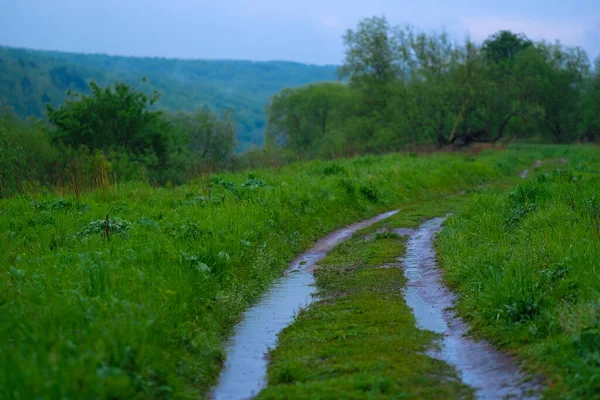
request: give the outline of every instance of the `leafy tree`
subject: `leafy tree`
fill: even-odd
[[[588,77],[585,83],[581,106],[583,111],[582,114],[582,125],[583,137],[587,140],[595,140],[600,138],[600,57],[596,60],[594,72]]]
[[[474,141],[485,141],[494,142],[500,140],[504,135],[511,122],[522,116],[525,108],[520,91],[520,77],[516,72],[515,64],[526,50],[532,46],[531,42],[523,35],[517,35],[509,31],[501,31],[487,38],[480,50],[469,41],[465,47],[467,56],[458,68],[468,77],[461,86],[467,88],[470,95],[466,101],[463,109],[468,115],[470,122],[465,118],[463,124],[470,125],[457,136],[463,136],[463,140],[467,143]]]
[[[533,44],[524,34],[516,34],[510,31],[503,30],[487,38],[483,44],[483,50],[486,57],[490,62],[497,64],[504,64],[509,63],[515,60],[520,52],[532,46]]]
[[[365,19],[360,22],[356,31],[352,30],[348,30],[343,39],[347,48],[346,53],[346,58],[343,66],[339,68],[338,73],[341,78],[349,77],[352,83],[360,79],[367,79],[368,81],[383,82],[388,82],[396,77],[396,73],[394,63],[397,58],[390,25],[385,17],[373,17]]]
[[[213,166],[228,166],[235,154],[236,145],[235,130],[235,126],[231,113],[226,113],[224,118],[220,119],[213,113],[204,109],[198,109],[195,113],[191,114],[187,113],[178,113],[172,117],[172,124],[181,134],[185,139],[185,146],[193,163],[195,159]]]
[[[549,44],[543,42],[537,46],[540,56],[540,64],[538,82],[538,101],[544,110],[543,125],[558,143],[563,143],[578,139],[580,135],[579,126],[581,118],[581,94],[585,80],[588,75],[590,67],[588,58],[584,51],[578,48],[566,48],[559,43]]]
[[[341,123],[340,114],[345,110],[348,87],[338,83],[323,83],[321,84],[311,85],[296,89],[286,89],[273,98],[270,106],[267,111],[268,125],[266,140],[269,145],[284,145],[303,155],[315,156],[321,146],[327,146],[326,141],[331,146],[335,147],[335,140],[331,140]],[[329,149],[335,153],[335,149]]]
[[[396,27],[394,31],[394,42],[399,46],[397,51],[400,76],[400,81],[394,84],[405,88],[396,91],[400,97],[395,99],[386,118],[393,119],[389,114],[393,113],[402,115],[395,118],[397,124],[403,127],[401,132],[405,138],[396,141],[402,143],[411,142],[416,144],[423,143],[436,143],[443,145],[453,141],[451,133],[453,123],[461,118],[462,114],[459,109],[464,106],[465,100],[453,81],[457,76],[452,74],[456,69],[463,55],[460,49],[452,43],[446,33],[433,33],[429,34],[416,32],[412,27]],[[402,119],[409,122],[404,124],[398,121]]]
[[[32,120],[24,121],[20,120],[11,108],[4,106],[0,106],[0,195],[5,196],[20,190],[26,180],[32,183],[38,182],[46,185],[52,181],[52,169],[54,163],[58,158],[57,152],[52,146],[44,125],[39,121]]]
[[[49,122],[54,126],[54,139],[58,142],[74,148],[87,147],[90,151],[101,150],[107,153],[111,151],[122,151],[141,159],[156,158],[156,169],[165,164],[168,156],[168,144],[165,132],[166,126],[161,112],[149,109],[158,99],[158,94],[149,95],[132,89],[129,85],[117,82],[113,87],[102,88],[93,82],[89,84],[90,95],[72,93],[64,105],[58,108],[47,105]]]

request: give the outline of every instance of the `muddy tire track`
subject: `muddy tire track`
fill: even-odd
[[[282,277],[276,280],[257,304],[246,311],[228,343],[226,351],[226,360],[217,385],[208,396],[213,399],[253,399],[265,386],[269,351],[277,345],[278,334],[293,321],[297,313],[311,304],[317,291],[312,273],[318,267],[318,263],[338,244],[350,238],[355,233],[397,213],[396,209],[335,231],[317,242],[313,247],[295,259]],[[432,352],[430,356],[443,360],[457,367],[465,383],[476,388],[481,398],[501,398],[507,396],[528,398],[526,393],[535,386],[516,385],[524,378],[510,358],[499,353],[485,342],[476,342],[465,337],[468,328],[453,312],[445,309],[454,303],[454,296],[442,285],[430,238],[440,229],[443,219],[435,219],[425,224],[417,231],[410,229],[396,229],[397,234],[410,237],[407,255],[403,262],[409,282],[405,291],[406,300],[413,309],[421,328],[444,334],[443,346],[439,352]],[[429,282],[427,294],[417,287],[424,282]],[[439,306],[434,303],[435,295],[441,294]],[[529,169],[520,174],[521,178],[527,178]],[[537,168],[543,164],[539,159],[532,167]],[[417,269],[419,265],[429,268],[428,272]],[[459,192],[454,195],[463,195],[467,192]],[[434,315],[426,317],[428,311]],[[421,280],[422,273],[427,279]],[[422,242],[413,242],[419,238]]]
[[[370,219],[356,223],[335,231],[320,240],[310,249],[294,260],[285,274],[270,287],[258,303],[245,312],[240,323],[236,327],[226,349],[227,358],[218,383],[209,397],[215,399],[246,399],[255,397],[266,385],[266,378],[269,349],[276,347],[278,334],[286,327],[292,323],[297,312],[311,304],[317,291],[312,273],[323,258],[338,244],[350,238],[357,231],[368,227],[397,213],[397,210],[382,214]]]
[[[435,252],[433,248],[433,236],[440,231],[444,218],[436,218],[425,223],[409,238],[405,257],[400,259],[408,282],[404,290],[406,302],[412,308],[419,327],[442,335],[440,347],[429,351],[428,355],[446,362],[456,368],[463,382],[476,389],[476,398],[489,399],[516,398],[521,399],[538,398],[539,385],[526,381],[527,376],[523,374],[513,358],[497,350],[486,341],[477,341],[468,336],[468,326],[452,309],[457,297],[443,284],[441,273],[437,265]]]
[[[561,158],[559,159],[549,159],[542,161],[543,160],[538,160],[533,164],[531,168],[534,169],[540,168],[543,164],[554,163],[559,163],[563,165],[563,166],[567,164],[569,159],[565,158]],[[526,179],[529,175],[530,173],[530,169],[526,169],[519,174],[519,175],[522,179]]]

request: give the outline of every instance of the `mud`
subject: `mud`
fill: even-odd
[[[367,220],[353,224],[333,232],[319,241],[310,249],[294,260],[285,274],[274,283],[256,305],[245,312],[226,349],[227,358],[218,383],[209,397],[216,399],[247,399],[256,396],[266,385],[266,376],[268,361],[267,355],[270,349],[276,347],[278,334],[287,326],[292,323],[296,314],[313,302],[316,289],[312,272],[318,267],[317,263],[321,260],[338,244],[348,239],[357,231],[372,225],[377,222],[394,215],[397,211],[392,211]]]
[[[525,170],[521,172],[519,176],[523,179],[526,179],[529,175],[530,171],[529,169],[525,169]],[[535,160],[537,161],[533,164],[532,168],[539,168],[543,164],[542,160]],[[561,160],[562,162],[562,159]]]
[[[393,232],[401,236],[410,236],[414,234],[415,232],[415,230],[410,228],[396,228],[398,229],[394,229]]]
[[[542,161],[543,160],[538,160],[533,164],[532,168],[535,169],[541,167],[543,163],[562,163],[560,164],[565,165],[569,162],[567,158],[561,158],[559,159],[553,159]],[[530,169],[527,169],[523,171],[518,175],[523,179],[524,179],[528,177],[530,173]]]
[[[378,234],[393,233],[400,236],[409,236],[413,234],[414,233],[414,229],[407,228],[403,228],[393,229],[391,230],[387,228],[378,228],[375,233],[370,233],[372,234],[365,235],[364,240],[366,241],[370,241],[374,240],[377,236]]]
[[[468,327],[460,317],[451,309],[457,298],[443,285],[441,274],[437,266],[432,240],[434,235],[441,229],[444,218],[437,218],[423,224],[408,241],[406,255],[401,261],[408,281],[404,292],[407,303],[412,309],[420,328],[430,330],[442,335],[439,349],[431,349],[427,355],[444,361],[456,367],[463,382],[476,389],[476,397],[482,399],[523,398],[537,398],[538,385],[525,381],[526,377],[520,370],[514,359],[498,351],[485,341],[476,341],[468,336]]]

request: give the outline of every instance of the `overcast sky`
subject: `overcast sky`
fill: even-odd
[[[347,28],[353,28],[362,17],[385,15],[392,24],[410,24],[424,30],[446,30],[459,40],[468,34],[478,42],[502,28],[524,33],[532,39],[560,40],[564,44],[583,47],[593,59],[600,54],[600,0],[455,0],[451,1],[417,0],[138,0],[0,0],[0,45],[78,52],[124,55],[190,58],[267,60],[287,60],[318,64],[338,64],[342,62],[344,49],[341,37]]]

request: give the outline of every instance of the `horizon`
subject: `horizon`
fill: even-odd
[[[524,34],[532,40],[559,41],[565,45],[584,49],[592,62],[600,55],[600,5],[591,0],[581,0],[574,4],[537,0],[524,5],[515,0],[508,0],[501,5],[489,0],[474,2],[459,0],[451,5],[426,0],[407,10],[405,2],[381,0],[367,4],[354,0],[347,2],[332,0],[325,2],[310,0],[281,3],[270,0],[223,0],[218,3],[211,1],[171,0],[167,9],[161,0],[132,0],[125,2],[114,0],[89,0],[84,4],[76,0],[56,0],[50,4],[41,0],[7,0],[0,15],[0,44],[8,47],[83,54],[98,54],[122,57],[140,57],[193,60],[276,62],[292,62],[321,66],[336,66],[342,64],[344,57],[343,34],[349,29],[354,29],[360,20],[367,17],[385,15],[392,25],[411,25],[422,31],[446,31],[457,42],[469,36],[479,44],[490,35],[503,29]]]
[[[67,51],[51,49],[46,49],[26,47],[20,47],[7,45],[0,43],[0,48],[3,48],[13,50],[18,50],[38,52],[53,53],[78,55],[93,56],[99,56],[119,58],[137,58],[167,60],[186,61],[229,62],[254,63],[283,63],[296,64],[314,67],[338,67],[342,64],[322,64],[306,63],[299,61],[274,59],[258,60],[227,58],[187,58],[175,57],[153,56],[140,56],[117,54],[112,54],[101,52],[85,52]]]

